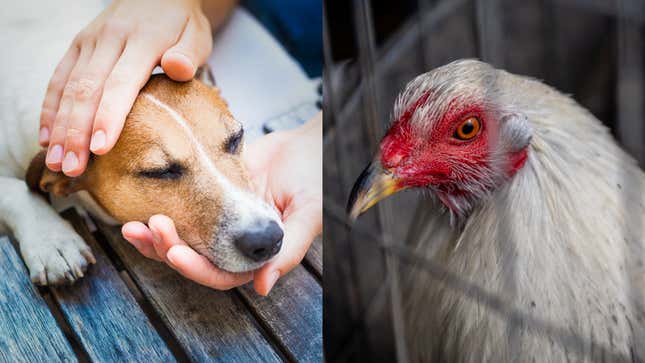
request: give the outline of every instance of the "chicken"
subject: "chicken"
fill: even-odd
[[[434,275],[419,267],[403,267],[401,290],[408,357],[413,361],[482,362],[645,361],[645,278],[643,241],[645,176],[632,158],[619,147],[606,129],[592,114],[566,96],[539,81],[499,70],[476,60],[460,60],[419,76],[410,82],[394,104],[393,123],[380,143],[377,155],[356,182],[347,207],[353,219],[381,200],[403,189],[425,190],[434,197],[420,201],[428,208],[424,228],[417,241],[408,241],[416,254],[443,268],[442,273]],[[478,288],[467,291],[453,283],[456,278]]]

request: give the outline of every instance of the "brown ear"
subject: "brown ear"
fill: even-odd
[[[46,150],[41,150],[32,160],[28,168],[25,179],[30,189],[40,193],[51,193],[58,196],[64,196],[82,189],[80,181],[80,178],[72,178],[65,175],[61,172],[54,172],[48,169],[45,164]]]
[[[42,150],[36,154],[36,155],[31,161],[27,171],[25,179],[27,184],[31,190],[36,191],[40,191],[39,186],[40,179],[43,173],[45,166],[46,150]]]
[[[206,85],[215,88],[216,84],[214,76],[209,65],[208,64],[204,64],[198,68],[194,77],[196,79],[200,81]]]

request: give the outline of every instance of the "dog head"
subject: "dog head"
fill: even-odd
[[[174,82],[162,74],[152,77],[139,94],[129,115],[117,144],[108,154],[92,157],[85,173],[75,179],[50,171],[44,165],[44,151],[35,157],[28,171],[27,182],[32,188],[62,196],[85,190],[101,210],[118,222],[138,221],[145,222],[154,214],[163,214],[173,219],[180,237],[198,252],[204,255],[220,268],[233,272],[241,272],[258,268],[278,252],[281,246],[283,233],[278,211],[252,193],[251,182],[240,157],[244,147],[242,126],[232,116],[217,89],[197,80],[184,83]]]

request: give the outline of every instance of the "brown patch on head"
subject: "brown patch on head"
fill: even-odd
[[[239,155],[226,152],[225,145],[230,136],[238,132],[242,127],[232,116],[217,89],[208,87],[197,81],[182,83],[174,82],[163,76],[154,76],[141,92],[134,105],[118,142],[113,150],[95,161],[95,167],[89,171],[90,192],[103,207],[121,222],[136,220],[146,222],[153,214],[161,213],[173,218],[179,232],[190,243],[198,244],[211,239],[215,226],[205,223],[200,227],[193,222],[212,220],[221,209],[222,190],[213,182],[199,159],[195,143],[170,112],[159,106],[144,95],[150,95],[176,112],[188,126],[192,135],[202,146],[220,170],[224,170],[229,178],[242,188],[249,189],[249,183]]]
[[[262,264],[248,259],[236,250],[234,240],[247,229],[273,221],[280,223],[277,213],[250,192],[251,185],[241,159],[242,143],[242,127],[232,116],[216,88],[207,86],[196,80],[184,83],[175,82],[162,75],[152,77],[139,94],[127,119],[118,142],[109,153],[95,158],[85,173],[79,178],[66,178],[67,183],[60,182],[55,185],[85,189],[105,211],[119,222],[136,221],[147,222],[152,215],[165,214],[173,220],[181,238],[222,267],[231,271],[243,271],[258,267]],[[39,183],[42,189],[44,177]]]

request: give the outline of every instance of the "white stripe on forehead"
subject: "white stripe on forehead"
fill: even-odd
[[[210,176],[219,184],[226,196],[224,203],[238,207],[251,200],[249,193],[244,192],[226,178],[216,167],[203,146],[195,136],[185,119],[175,110],[168,105],[152,95],[148,93],[140,93],[149,101],[169,114],[173,120],[182,129],[192,145],[195,147],[199,160]],[[237,213],[240,218],[246,214],[243,210]]]
[[[168,113],[172,118],[182,129],[190,141],[195,147],[200,160],[206,167],[210,174],[218,179],[225,179],[223,175],[216,168],[203,146],[195,136],[184,118],[180,114],[165,103],[148,93],[141,93],[145,98]]]
[[[195,148],[199,160],[203,167],[219,186],[222,194],[221,199],[224,207],[222,220],[226,221],[228,231],[220,232],[219,238],[223,240],[229,240],[237,235],[250,228],[257,228],[257,224],[271,219],[282,226],[282,221],[277,211],[258,196],[247,190],[241,188],[229,181],[227,177],[218,170],[203,146],[195,136],[185,119],[176,111],[168,105],[149,93],[140,93],[144,98],[170,115],[172,120],[182,129],[189,141]],[[214,184],[208,183],[198,183],[208,188]]]
[[[236,185],[229,181],[227,177],[218,170],[209,156],[203,146],[195,136],[185,119],[175,110],[165,103],[148,93],[140,93],[144,98],[163,110],[168,113],[171,117],[180,127],[196,150],[200,162],[204,165],[206,170],[215,180],[223,190],[224,197],[223,202],[226,206],[226,213],[231,217],[235,217],[235,224],[240,228],[251,225],[259,218],[267,218],[271,220],[275,220],[278,224],[282,225],[281,221],[276,212],[259,197],[249,191],[241,189]]]

